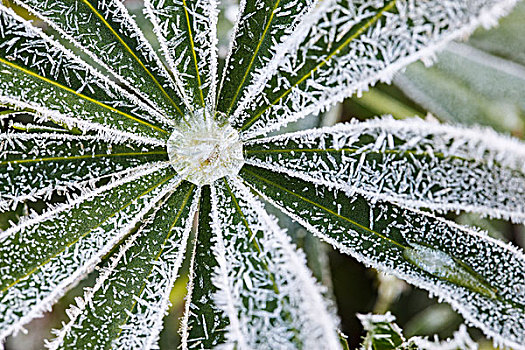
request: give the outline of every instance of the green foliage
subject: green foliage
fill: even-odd
[[[144,11],[160,48],[153,49],[124,5],[116,0],[13,0],[48,26],[41,30],[6,6],[0,4],[0,99],[2,120],[10,118],[0,136],[0,211],[14,217],[36,201],[46,207],[40,211],[27,210],[0,234],[0,341],[20,330],[28,321],[39,316],[98,264],[95,280],[66,312],[70,319],[47,345],[51,349],[156,349],[163,320],[185,256],[189,255],[188,291],[180,328],[183,349],[347,348],[346,340],[337,330],[338,319],[325,290],[306,267],[306,259],[260,202],[263,198],[318,237],[361,262],[397,276],[452,304],[469,322],[503,345],[521,347],[525,342],[525,256],[520,249],[437,215],[459,210],[525,223],[525,144],[489,130],[442,125],[417,120],[395,121],[391,117],[270,137],[260,137],[301,118],[330,108],[333,104],[380,81],[390,81],[394,72],[414,61],[508,12],[515,1],[484,0],[472,1],[268,0],[242,1],[221,79],[218,75],[217,3],[206,0],[145,0]],[[429,345],[422,339],[406,339],[392,319],[366,318],[365,349],[414,349]],[[494,81],[508,88],[493,95],[510,95],[521,104],[520,77],[496,70]],[[460,73],[486,66],[484,61],[465,66],[446,55],[441,64]],[[400,114],[411,111],[382,96]],[[185,141],[174,152],[167,139]],[[446,91],[451,81],[440,83],[426,76]],[[17,119],[20,111],[28,112],[29,119]],[[181,157],[190,167],[176,167]],[[47,34],[60,35],[62,43]]]

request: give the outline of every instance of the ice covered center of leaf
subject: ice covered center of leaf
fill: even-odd
[[[182,122],[173,132],[167,143],[167,150],[171,164],[180,176],[193,183],[199,185],[211,184],[216,180],[229,175],[236,175],[244,164],[243,149],[238,133],[228,123],[220,124],[205,110],[196,111],[189,119],[187,123]]]

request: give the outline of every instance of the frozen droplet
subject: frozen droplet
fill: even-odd
[[[216,120],[210,116],[209,112],[203,109],[195,112],[186,123],[182,123],[174,130],[167,143],[167,150],[171,164],[180,176],[193,183],[199,185],[211,184],[218,179],[230,175],[236,175],[244,164],[243,149],[238,133],[228,124],[218,124]]]
[[[491,298],[497,298],[497,291],[493,288],[480,276],[473,271],[469,266],[444,252],[430,247],[412,243],[410,247],[405,249],[404,256],[409,262],[432,275],[461,286]]]

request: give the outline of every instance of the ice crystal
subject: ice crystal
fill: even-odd
[[[216,180],[226,176],[235,176],[244,164],[243,147],[239,139],[238,132],[227,123],[220,124],[205,110],[201,109],[188,119],[189,121],[182,123],[174,129],[167,143],[167,152],[172,166],[182,178],[198,185],[212,184]]]
[[[393,73],[416,59],[427,58],[449,41],[470,33],[479,25],[491,26],[514,5],[515,0],[305,0],[241,0],[230,49],[220,78],[217,59],[217,3],[213,0],[145,0],[143,9],[161,49],[154,50],[125,6],[119,0],[12,0],[47,25],[43,31],[0,3],[0,105],[10,108],[2,118],[15,118],[23,111],[31,121],[15,120],[13,129],[0,132],[0,212],[11,211],[39,200],[47,205],[43,211],[30,210],[0,234],[0,349],[5,339],[48,310],[52,304],[99,264],[96,280],[66,313],[70,319],[47,345],[52,349],[156,349],[172,286],[188,249],[190,253],[188,293],[180,329],[183,349],[341,348],[336,330],[338,323],[321,288],[305,266],[306,259],[257,198],[257,194],[325,241],[362,262],[403,279],[450,303],[472,324],[502,345],[525,348],[525,257],[522,250],[489,237],[484,233],[435,216],[450,211],[465,211],[525,223],[525,144],[492,131],[410,119],[398,122],[388,117],[365,122],[269,137],[268,133],[311,113],[319,112],[378,81],[389,81]],[[48,30],[62,37],[60,41],[47,34]],[[64,195],[58,204],[49,200]]]

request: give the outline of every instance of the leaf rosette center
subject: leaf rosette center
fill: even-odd
[[[200,110],[195,112],[188,121],[177,126],[167,142],[167,150],[170,162],[179,175],[183,178],[199,186],[213,183],[214,181],[223,177],[236,175],[244,164],[243,147],[237,131],[228,124],[219,124],[206,110]]]

